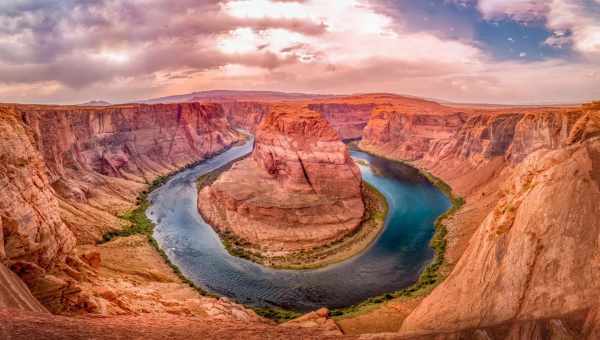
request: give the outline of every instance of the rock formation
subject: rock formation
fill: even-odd
[[[372,112],[376,105],[372,103],[346,103],[342,102],[338,103],[334,102],[326,102],[322,103],[309,104],[307,108],[321,113],[330,123],[342,139],[347,140],[358,139],[362,137],[362,133],[368,122]]]
[[[220,102],[224,109],[230,124],[235,127],[244,129],[251,132],[255,132],[263,117],[267,115],[271,108],[275,104],[263,102],[237,102],[239,101],[231,102]]]
[[[205,158],[238,140],[237,133],[231,130],[223,111],[218,105],[189,104],[149,105],[129,105],[98,108],[22,106],[16,108],[33,137],[47,168],[51,185],[60,198],[61,215],[66,224],[75,232],[80,243],[88,243],[101,239],[102,235],[119,224],[113,216],[121,212],[134,201],[137,194],[148,183],[158,176],[180,168],[195,161]]]
[[[43,313],[47,311],[31,293],[28,288],[17,275],[7,268],[0,261],[0,310],[5,309],[16,309],[31,312],[38,312]]]
[[[44,305],[54,312],[66,312],[79,308],[90,309],[91,298],[82,289],[82,281],[90,281],[96,275],[92,267],[76,254],[76,245],[96,243],[104,233],[122,228],[125,222],[115,216],[134,205],[136,195],[154,178],[220,151],[238,140],[238,134],[231,129],[220,106],[194,104],[168,105],[131,105],[96,108],[11,105],[0,106],[0,196],[0,261],[18,275]]]
[[[294,105],[307,105],[308,109],[321,113],[322,115],[343,140],[350,140],[360,138],[364,129],[369,121],[371,113],[377,104],[367,102],[363,103],[344,102],[346,101],[333,102],[324,100],[317,102],[299,102]],[[254,132],[262,120],[276,103],[270,102],[247,102],[239,101],[233,102],[229,101],[220,103],[224,108],[229,121],[233,126],[245,129]]]
[[[475,329],[480,336],[496,339],[501,329],[510,329],[509,339],[528,339],[548,333],[553,338],[577,338],[589,336],[594,328],[600,287],[595,284],[600,263],[596,243],[600,233],[600,186],[597,180],[600,176],[598,165],[600,142],[600,112],[590,107],[566,109],[546,108],[460,111],[450,108],[426,116],[389,108],[375,112],[366,130],[361,146],[373,152],[410,160],[444,178],[468,198],[465,212],[456,217],[449,234],[458,233],[462,229],[473,230],[473,236],[448,277],[403,321],[401,333],[406,336],[447,334],[447,338],[475,336]],[[485,207],[479,201],[494,197]],[[585,325],[574,323],[574,319],[587,320]],[[481,210],[483,214],[472,214],[473,209]]]
[[[558,317],[594,307],[600,297],[600,259],[600,250],[596,245],[600,230],[600,181],[600,139],[595,138],[579,144],[553,151],[541,150],[530,155],[515,170],[511,180],[506,183],[503,197],[478,229],[465,253],[448,279],[438,287],[404,323],[404,331],[426,330],[445,331],[491,326],[509,322]]]
[[[256,130],[256,151],[235,165],[199,194],[199,208],[213,224],[271,252],[285,252],[316,247],[339,239],[359,226],[364,210],[359,173],[338,137],[358,136],[366,114],[372,110],[360,147],[385,156],[410,161],[444,179],[467,200],[467,205],[447,221],[446,278],[428,295],[404,304],[400,298],[374,315],[381,320],[391,313],[394,324],[382,338],[419,339],[596,339],[600,337],[600,251],[600,104],[568,108],[501,108],[451,107],[413,98],[380,94],[318,100],[291,105],[237,103],[224,109],[213,104],[126,105],[95,108],[18,105],[0,105],[0,338],[182,338],[206,336],[260,338],[339,338],[339,329],[323,309],[280,327],[227,300],[204,297],[182,283],[143,236],[121,238],[102,245],[95,244],[105,232],[123,227],[116,214],[132,206],[136,196],[154,178],[218,152],[239,139],[230,124]],[[74,318],[51,315],[45,311],[78,316]],[[101,314],[102,318],[84,316],[88,313]],[[328,124],[315,110],[330,120]]]
[[[255,148],[252,156],[237,163],[210,186],[204,188],[199,194],[199,207],[203,216],[222,233],[226,231],[262,250],[273,252],[284,252],[315,248],[339,240],[357,228],[361,222],[364,210],[361,192],[361,177],[358,169],[351,159],[346,147],[340,140],[337,134],[320,114],[300,106],[275,106],[264,119],[257,130]]]

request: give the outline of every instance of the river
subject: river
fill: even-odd
[[[197,210],[196,178],[251,152],[254,140],[249,140],[245,144],[237,146],[195,167],[179,173],[148,196],[151,203],[146,213],[156,224],[154,237],[172,262],[179,267],[185,276],[207,291],[231,298],[241,303],[260,307],[275,306],[304,312],[322,307],[337,308],[353,305],[371,297],[402,289],[415,282],[421,270],[434,257],[429,242],[434,232],[434,220],[451,206],[450,201],[414,168],[357,151],[351,151],[352,157],[369,163],[359,165],[364,180],[376,187],[388,199],[389,211],[383,231],[374,243],[363,252],[343,262],[315,270],[279,270],[265,267],[246,260],[229,255],[211,226],[204,222]]]

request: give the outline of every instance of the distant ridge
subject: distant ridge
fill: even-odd
[[[77,104],[77,106],[109,106],[114,105],[111,103],[106,101],[98,100],[93,100],[88,102],[80,104]]]
[[[206,91],[199,91],[186,94],[161,97],[134,101],[134,103],[150,104],[167,103],[196,102],[227,102],[236,101],[277,102],[288,101],[321,100],[336,99],[369,96],[381,96],[395,98],[401,98],[433,102],[442,105],[453,107],[492,109],[540,107],[571,107],[580,105],[582,103],[564,103],[552,101],[536,103],[505,103],[463,102],[423,96],[382,92],[370,92],[347,94],[317,94],[293,92],[269,91],[235,90],[210,90]]]
[[[340,97],[336,95],[326,95],[302,93],[292,93],[272,91],[246,91],[224,90],[212,90],[208,91],[201,91],[180,95],[169,96],[143,100],[137,101],[139,103],[153,104],[158,103],[168,103],[183,102],[200,101],[204,102],[213,101],[229,101],[233,100],[242,101],[288,101],[295,100],[318,99]]]

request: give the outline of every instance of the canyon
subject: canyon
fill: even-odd
[[[0,105],[0,263],[0,307],[20,310],[0,313],[0,332],[19,340],[28,333],[53,338],[140,336],[164,337],[172,326],[174,337],[208,334],[257,338],[269,333],[274,338],[323,338],[364,333],[363,338],[439,339],[594,339],[600,337],[599,305],[600,169],[600,103],[569,107],[459,107],[385,93],[344,97],[301,99],[291,105],[257,100],[222,103],[136,104],[99,107]],[[273,251],[317,246],[340,238],[359,224],[364,210],[357,171],[340,139],[360,139],[361,150],[411,164],[444,180],[467,204],[443,222],[447,243],[441,273],[444,279],[422,295],[392,300],[374,309],[333,322],[324,310],[280,326],[231,301],[202,295],[182,281],[142,234],[101,242],[104,234],[126,228],[129,222],[118,216],[133,207],[137,197],[156,178],[216,154],[243,139],[234,127],[256,132],[256,148],[252,156],[237,163],[201,191],[200,209],[209,220],[230,228],[249,221],[283,221],[284,226],[301,223],[328,225],[317,234],[280,232],[269,223],[251,222],[266,232],[236,230],[244,238]],[[322,202],[306,215],[288,214],[272,206],[307,202]],[[323,210],[344,217],[334,223],[325,219]],[[218,207],[226,207],[227,222],[219,222]],[[132,322],[140,325],[135,331],[126,326]],[[299,196],[290,201],[290,191]],[[103,314],[102,320],[89,314]]]
[[[259,252],[261,257],[283,257],[324,247],[337,242],[356,231],[361,225],[366,211],[362,196],[363,186],[359,170],[351,158],[347,149],[336,132],[321,114],[301,105],[279,105],[272,106],[257,128],[254,150],[252,155],[234,164],[210,184],[203,187],[198,196],[198,203],[201,214],[219,233],[229,235],[249,251]]]

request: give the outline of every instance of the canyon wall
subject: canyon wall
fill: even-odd
[[[314,111],[319,112],[327,119],[342,139],[347,140],[358,139],[362,137],[362,133],[368,122],[372,112],[376,105],[373,103],[331,103],[326,102],[324,103],[317,103],[309,104],[308,108]]]
[[[97,108],[57,107],[17,107],[24,123],[31,132],[48,171],[51,186],[58,195],[61,214],[64,221],[77,235],[78,243],[90,243],[100,239],[102,235],[120,225],[114,216],[129,207],[143,187],[157,177],[209,156],[238,140],[238,134],[231,129],[220,106],[213,104],[202,105],[195,103],[183,104],[147,105],[128,105]]]
[[[483,336],[490,339],[571,338],[590,336],[597,327],[597,313],[600,288],[597,284],[600,263],[597,243],[600,238],[600,152],[600,111],[589,105],[583,108],[551,108],[482,110],[452,109],[432,114],[406,113],[400,108],[386,108],[375,112],[365,131],[361,147],[370,151],[398,159],[409,160],[443,178],[466,197],[467,205],[450,222],[449,235],[463,233],[470,229],[473,234],[448,277],[403,321],[401,333],[406,336],[439,336],[435,339]]]
[[[264,102],[241,102],[236,101],[232,102],[224,102],[220,103],[224,109],[230,124],[235,127],[244,129],[251,132],[255,132],[263,117],[267,115],[273,104]]]
[[[291,105],[306,105],[308,109],[322,114],[322,115],[343,140],[350,140],[360,138],[364,129],[368,123],[371,113],[377,104],[371,103],[331,102],[326,101],[322,102],[318,102],[299,102]],[[223,107],[232,126],[242,128],[254,132],[257,128],[264,117],[270,112],[271,108],[279,104],[271,102],[251,102],[235,101],[233,102],[220,102]]]
[[[136,196],[155,178],[220,151],[239,140],[238,134],[230,128],[223,111],[219,105],[174,104],[170,105],[129,105],[98,108],[86,107],[62,107],[19,105],[0,105],[0,196],[0,261],[20,277],[42,303],[54,312],[80,308],[88,309],[91,300],[82,289],[82,282],[92,281],[97,274],[87,261],[86,254],[80,254],[75,250],[78,245],[96,243],[107,232],[121,229],[128,223],[115,216],[134,205]]]
[[[357,228],[362,220],[364,205],[362,200],[360,172],[349,156],[349,152],[335,131],[321,115],[302,106],[280,105],[272,108],[270,113],[263,119],[256,133],[255,149],[251,156],[235,164],[212,184],[201,191],[199,197],[199,208],[204,217],[221,232],[230,232],[260,249],[273,252],[283,252],[314,248],[340,239]]]

